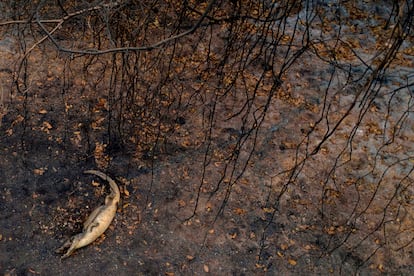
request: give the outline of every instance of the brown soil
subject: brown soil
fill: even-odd
[[[258,132],[246,138],[235,160],[226,158],[237,148],[242,136],[242,120],[224,120],[229,111],[243,105],[244,97],[217,104],[217,116],[209,145],[202,138],[204,113],[198,109],[185,113],[173,122],[174,132],[153,157],[135,148],[112,143],[110,148],[105,148],[107,120],[108,108],[99,97],[81,91],[83,83],[75,79],[70,89],[62,94],[61,70],[54,47],[47,45],[31,56],[36,77],[27,96],[5,93],[0,112],[1,123],[0,130],[0,271],[5,275],[184,275],[221,275],[382,274],[410,274],[414,269],[414,192],[412,173],[414,128],[413,121],[412,91],[407,89],[396,94],[388,93],[404,84],[404,78],[396,73],[406,70],[412,74],[412,67],[404,65],[414,60],[413,56],[407,55],[404,63],[389,69],[389,78],[358,127],[355,126],[363,108],[354,109],[316,154],[311,154],[326,133],[352,103],[353,91],[339,89],[344,76],[339,75],[332,85],[332,94],[324,95],[331,67],[312,54],[304,55],[299,64],[294,64],[283,80],[283,85],[273,99]],[[105,182],[81,173],[86,169],[104,168],[119,183],[122,197],[117,215],[109,229],[94,243],[77,251],[63,262],[54,251],[69,237],[81,231],[83,221],[94,208],[102,204],[107,190]],[[15,38],[3,36],[1,52],[3,56],[0,71],[4,89],[11,86],[12,70],[2,70],[13,67]],[[306,156],[295,176],[289,174],[291,168]],[[398,133],[390,144],[386,137],[397,129]],[[56,68],[42,64],[43,60],[56,61]],[[331,104],[328,111],[323,108],[325,99]],[[267,99],[259,97],[257,103],[263,104]],[[404,49],[413,48],[408,40]],[[212,160],[205,160],[207,151]]]

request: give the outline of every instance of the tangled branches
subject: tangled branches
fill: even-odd
[[[154,177],[158,160],[164,156],[195,155],[197,166],[193,164],[195,181],[190,188],[191,200],[182,221],[205,215],[206,223],[213,225],[241,203],[233,197],[235,193],[249,193],[243,199],[253,217],[261,217],[258,229],[258,268],[270,269],[274,256],[289,247],[280,245],[292,240],[311,253],[289,252],[297,259],[305,255],[318,260],[330,254],[338,254],[341,272],[383,263],[381,257],[391,252],[397,256],[413,245],[414,237],[411,222],[414,215],[412,175],[413,149],[408,142],[412,134],[413,92],[412,53],[413,1],[403,1],[398,5],[385,4],[378,9],[373,2],[366,6],[356,3],[329,4],[322,1],[188,1],[131,1],[88,3],[81,1],[26,3],[25,13],[20,14],[11,7],[3,7],[13,19],[0,22],[4,34],[18,33],[19,59],[13,72],[14,80],[10,100],[23,103],[18,109],[24,130],[21,134],[22,145],[28,146],[27,133],[39,126],[34,118],[42,113],[32,104],[42,97],[57,105],[54,125],[64,136],[52,138],[68,147],[86,149],[90,156],[96,143],[106,144],[109,152],[125,149],[151,169]],[[371,26],[362,21],[374,10],[377,14]],[[206,211],[205,202],[214,202],[215,212]],[[296,229],[288,233],[274,225],[284,225],[284,229]],[[150,195],[154,188],[153,183],[147,187]]]

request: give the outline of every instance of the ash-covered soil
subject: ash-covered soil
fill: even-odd
[[[3,56],[0,71],[3,101],[0,107],[0,272],[4,275],[92,275],[101,274],[134,275],[221,275],[382,274],[409,275],[414,269],[414,192],[412,171],[414,159],[412,85],[404,89],[398,89],[412,81],[413,70],[412,37],[404,42],[398,62],[390,67],[369,107],[359,106],[352,110],[330,136],[326,136],[351,106],[356,93],[361,87],[344,86],[347,74],[334,74],[334,67],[310,50],[283,77],[283,84],[272,99],[258,132],[247,136],[243,129],[244,120],[226,120],[226,116],[245,103],[245,94],[238,94],[229,102],[217,102],[216,117],[210,139],[206,142],[203,110],[212,106],[194,105],[191,110],[171,119],[174,131],[162,145],[149,153],[106,136],[109,116],[106,94],[93,94],[82,89],[84,82],[76,77],[69,85],[59,77],[67,73],[59,64],[61,58],[50,43],[31,55],[37,81],[32,83],[24,95],[7,93],[11,86],[17,38],[9,35],[1,37],[0,50]],[[105,234],[92,244],[75,252],[70,258],[63,260],[54,251],[68,238],[81,231],[83,222],[94,208],[102,204],[108,191],[107,182],[82,173],[86,169],[104,169],[118,184],[121,191],[121,200],[115,219]],[[379,38],[363,33],[352,36],[354,29],[344,26],[342,39],[360,43],[353,50],[368,62]],[[361,68],[351,66],[353,79],[367,79],[362,61]],[[293,28],[297,18],[293,17],[286,22],[287,29]],[[266,102],[266,96],[258,94],[257,104]],[[354,18],[352,22],[361,29],[364,23]],[[348,6],[344,7],[346,15],[355,16]],[[363,12],[368,13],[376,6],[369,6]],[[195,83],[185,83],[187,89],[193,87]],[[371,19],[382,23],[384,18]],[[80,70],[71,64],[70,70]]]

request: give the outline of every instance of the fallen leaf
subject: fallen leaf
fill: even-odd
[[[288,261],[290,265],[295,266],[297,264],[296,260],[289,258]]]
[[[105,154],[105,149],[107,146],[108,145],[98,142],[96,142],[95,145],[96,146],[94,152],[95,161],[99,169],[106,169],[108,166],[111,159],[108,155]]]
[[[40,129],[45,132],[49,134],[49,130],[53,128],[51,124],[49,122],[45,121],[42,123],[42,125]]]
[[[205,263],[203,267],[204,271],[204,272],[208,273],[209,272],[209,268]]]
[[[312,246],[310,245],[305,245],[304,248],[306,250],[311,250],[312,248]]]
[[[283,147],[283,149],[293,149],[297,147],[297,144],[292,142],[283,141],[281,147]]]
[[[334,235],[336,232],[336,228],[333,226],[332,226],[328,228],[327,227],[326,232],[330,235]]]
[[[45,173],[46,169],[44,168],[40,168],[38,169],[34,169],[33,172],[34,174],[39,175],[43,175]]]
[[[186,202],[185,201],[181,199],[181,200],[178,201],[178,206],[181,207],[185,207],[186,206]]]
[[[99,118],[95,121],[91,123],[91,126],[93,130],[99,130],[101,127],[101,125],[105,119],[104,117],[101,117]]]
[[[24,120],[24,117],[20,115],[19,114],[13,122],[12,122],[11,126],[14,126],[18,124]]]
[[[242,184],[245,185],[249,184],[249,180],[245,178],[243,178],[239,181],[241,185]]]
[[[283,244],[279,247],[283,250],[287,250],[289,247],[289,245],[285,244]]]
[[[51,124],[49,122],[45,121],[44,121],[42,125],[44,125],[42,126],[48,129],[52,129],[53,128]]]
[[[40,274],[40,273],[36,271],[31,268],[30,268],[27,270],[31,273],[29,274],[36,274],[34,275],[39,274]]]
[[[100,185],[100,183],[96,181],[92,180],[92,186],[96,187]]]
[[[246,212],[244,209],[240,208],[237,208],[233,211],[238,215],[244,215]]]
[[[265,265],[257,263],[256,262],[255,267],[261,269],[265,267]]]
[[[261,209],[266,213],[272,213],[276,210],[273,208],[269,208],[265,207]]]
[[[191,144],[190,140],[184,140],[181,144],[182,147],[187,148],[191,146]]]
[[[106,99],[102,98],[101,97],[98,101],[97,106],[96,104],[97,108],[102,109],[108,110],[109,109],[108,107],[108,103]]]

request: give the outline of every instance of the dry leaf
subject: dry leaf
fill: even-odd
[[[66,103],[65,104],[65,111],[68,112],[73,106],[73,105]]]
[[[261,269],[265,268],[265,265],[257,263],[256,262],[255,267]]]
[[[213,207],[211,203],[212,202],[207,202],[206,204],[206,208],[205,206],[206,211],[210,212],[211,210],[212,212],[212,207]]]
[[[52,129],[53,128],[51,124],[49,122],[45,121],[43,123],[43,127],[47,128],[48,129]]]
[[[34,174],[39,175],[43,175],[45,173],[46,169],[47,168],[40,168],[38,169],[34,169],[33,172]]]
[[[245,178],[243,178],[238,182],[241,184],[245,185],[249,184],[249,180]]]
[[[289,245],[285,244],[283,244],[279,247],[283,250],[287,250],[289,247]]]
[[[382,134],[382,130],[381,128],[377,123],[373,122],[368,122],[370,123],[367,123],[368,132],[376,135],[380,135]]]
[[[104,117],[100,117],[102,118],[99,118],[95,121],[91,123],[91,126],[93,130],[99,130],[101,128],[101,124],[104,122],[105,118]]]
[[[209,272],[209,268],[205,263],[203,267],[204,271],[204,272],[208,273]]]
[[[111,158],[104,153],[105,149],[107,145],[102,143],[96,142],[95,145],[94,155],[96,164],[97,164],[98,168],[105,170],[109,165]]]
[[[178,206],[181,207],[185,207],[186,205],[185,201],[181,199],[181,200],[178,201]]]
[[[296,260],[289,258],[288,261],[290,265],[295,266],[297,264]]]
[[[262,208],[265,213],[272,213],[276,210],[273,208],[269,208],[265,207],[263,208]]]
[[[285,149],[293,149],[297,147],[297,144],[292,142],[283,141],[282,144],[281,148],[282,146]]]
[[[242,215],[246,214],[246,211],[243,209],[241,208],[237,208],[233,211],[238,215]]]
[[[41,130],[47,133],[49,133],[49,130],[53,128],[51,124],[49,122],[45,121],[42,123]]]
[[[24,120],[24,117],[22,115],[18,115],[17,117],[16,115],[16,118],[12,123],[11,125],[12,127],[18,124]]]
[[[92,186],[96,187],[100,185],[100,183],[96,181],[92,180]]]
[[[109,110],[108,105],[108,104],[107,100],[103,98],[99,98],[98,102],[96,106],[97,106],[97,108],[108,110]]]
[[[330,235],[334,235],[336,232],[336,228],[333,226],[329,227],[327,230],[326,228],[326,232]]]
[[[181,144],[182,147],[187,148],[191,146],[191,141],[189,140],[184,140]]]

